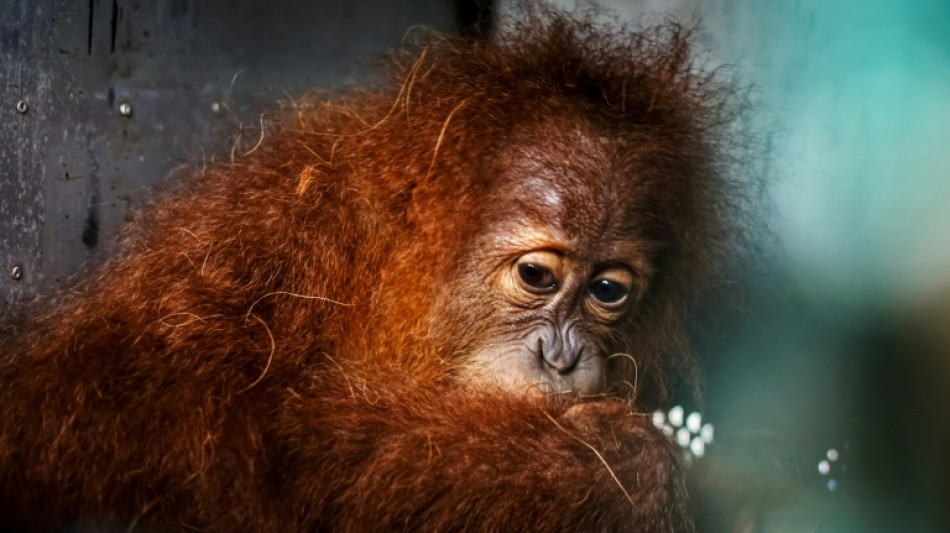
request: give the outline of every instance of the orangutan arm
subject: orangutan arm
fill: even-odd
[[[688,531],[693,527],[683,517],[686,503],[675,449],[645,416],[628,414],[626,405],[610,400],[573,406],[543,404],[525,398],[474,396],[457,392],[424,394],[410,387],[385,390],[356,381],[322,380],[310,391],[293,391],[276,422],[285,464],[275,466],[291,474],[287,480],[293,508],[300,510],[303,530],[317,525],[340,531],[639,531]]]

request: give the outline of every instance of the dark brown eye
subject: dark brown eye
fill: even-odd
[[[534,263],[522,263],[518,265],[518,274],[522,282],[526,285],[535,289],[544,290],[549,290],[555,288],[556,284],[556,280],[552,272],[547,268]]]
[[[618,304],[626,298],[629,292],[627,288],[619,283],[606,279],[599,279],[590,284],[589,289],[591,295],[598,301],[604,304]]]
[[[556,291],[562,278],[563,268],[561,256],[555,252],[544,250],[528,252],[519,258],[513,266],[512,271],[512,276],[521,290],[536,294],[546,294]]]
[[[612,266],[600,272],[588,285],[588,292],[593,301],[601,307],[612,310],[621,308],[627,300],[634,285],[633,273],[627,268],[622,266]]]

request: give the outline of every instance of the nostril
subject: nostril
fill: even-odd
[[[540,357],[546,365],[554,369],[561,375],[567,374],[571,372],[575,369],[583,351],[583,349],[576,351],[551,349],[545,352],[543,348],[543,342],[539,339],[538,348],[538,352]]]
[[[562,352],[561,360],[564,365],[558,369],[560,374],[566,374],[572,372],[577,366],[582,354],[583,348],[576,351],[566,351]]]

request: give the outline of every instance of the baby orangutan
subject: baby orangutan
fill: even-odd
[[[149,531],[690,531],[677,449],[638,410],[662,396],[668,373],[683,367],[685,312],[698,287],[709,280],[724,252],[726,196],[721,167],[724,90],[691,68],[688,39],[674,26],[614,34],[551,14],[536,15],[485,43],[433,36],[411,56],[397,56],[389,83],[328,102],[294,100],[254,152],[190,178],[175,196],[161,201],[131,224],[118,257],[2,347],[0,374],[0,530],[143,529]]]

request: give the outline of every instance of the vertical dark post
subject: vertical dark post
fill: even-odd
[[[488,37],[493,28],[494,12],[494,4],[493,0],[456,0],[456,23],[459,33],[464,37],[476,39],[483,39]]]

